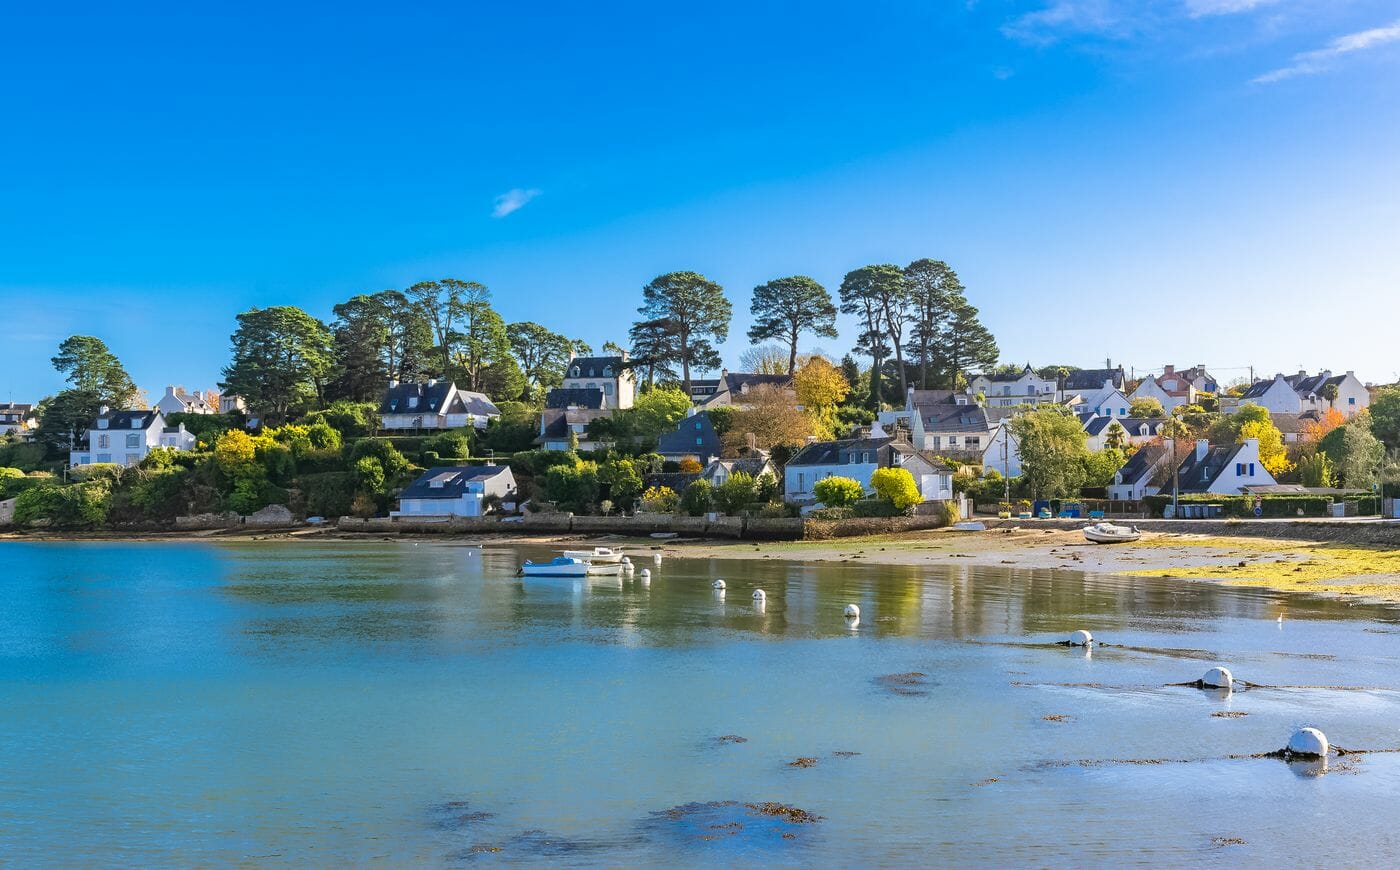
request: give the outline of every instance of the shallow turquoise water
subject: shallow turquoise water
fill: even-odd
[[[512,574],[528,551],[421,544],[4,544],[6,579],[0,583],[0,862],[16,865],[427,865],[510,862],[559,865],[770,864],[798,866],[982,863],[1006,865],[1387,863],[1400,845],[1392,820],[1400,788],[1400,755],[1369,754],[1327,771],[1265,759],[1228,759],[1281,747],[1294,726],[1314,723],[1345,748],[1400,748],[1400,623],[1394,610],[1146,578],[1084,577],[1073,572],[808,566],[757,557],[752,562],[667,560],[650,581],[522,581]],[[1256,684],[1350,688],[1249,689],[1231,696],[1165,685],[1195,679],[1217,661]],[[1083,626],[1114,645],[1086,653],[1048,644]],[[743,806],[768,801],[799,807],[822,818],[798,825]],[[849,631],[840,611],[850,601],[862,606],[861,624]],[[767,608],[756,613],[749,593],[765,588]],[[709,588],[714,576],[729,582],[723,598]]]

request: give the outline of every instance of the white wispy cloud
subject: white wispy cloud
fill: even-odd
[[[1186,0],[1185,4],[1187,12],[1191,18],[1197,18],[1234,14],[1252,11],[1262,7],[1274,5],[1281,0]]]
[[[1126,8],[1129,4],[1115,3],[1110,0],[1053,0],[1044,8],[1021,15],[1006,23],[1001,29],[1004,35],[1021,41],[1044,44],[1055,42],[1064,35],[1074,33],[1089,33],[1115,37],[1128,35],[1132,29],[1132,16]]]
[[[538,189],[515,188],[500,195],[495,198],[492,217],[498,219],[509,215],[522,208],[542,192]]]
[[[1256,77],[1251,81],[1256,84],[1269,84],[1297,76],[1321,73],[1331,68],[1333,62],[1340,57],[1400,41],[1400,19],[1391,24],[1334,38],[1323,48],[1295,54],[1289,65]]]

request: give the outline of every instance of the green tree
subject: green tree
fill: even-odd
[[[284,421],[292,408],[310,400],[323,398],[325,382],[333,367],[332,337],[325,325],[302,310],[291,306],[274,306],[262,309],[254,308],[237,316],[238,327],[232,337],[233,360],[225,369],[221,389],[242,396],[253,410],[276,422]]]
[[[597,464],[592,462],[579,462],[572,465],[560,465],[550,468],[545,475],[544,496],[562,510],[580,514],[590,513],[598,504],[600,490]]]
[[[680,366],[682,387],[689,394],[691,368],[712,369],[720,366],[719,355],[713,343],[726,341],[733,310],[720,285],[695,272],[673,272],[659,276],[643,288],[643,304],[638,310],[644,321],[661,321],[674,341],[672,362]]]
[[[127,408],[137,396],[138,390],[118,359],[100,338],[76,335],[66,339],[60,344],[58,353],[51,361],[54,368],[68,380],[72,390],[97,396],[99,403],[117,409]]]
[[[937,348],[946,340],[954,302],[962,294],[962,285],[955,271],[942,261],[929,259],[919,259],[905,267],[904,273],[912,304],[912,323],[907,351],[918,368],[920,389],[930,389],[931,376],[938,378],[942,387],[955,388],[953,383],[943,383],[938,368]]]
[[[889,330],[887,322],[887,299],[903,291],[905,284],[903,272],[896,266],[886,264],[866,266],[847,273],[840,287],[840,312],[857,316],[860,327],[855,350],[870,356],[872,360],[870,375],[870,400],[872,410],[879,411],[881,392],[880,380],[883,361],[890,350],[888,342]]]
[[[943,385],[948,388],[955,388],[960,375],[966,371],[993,366],[999,357],[999,348],[993,335],[980,320],[979,311],[959,292],[950,299],[950,314],[943,340],[937,348],[939,366],[944,372]]]
[[[562,383],[564,371],[569,361],[573,342],[565,336],[554,332],[535,322],[526,321],[510,324],[507,328],[507,336],[511,350],[529,387],[539,394]],[[519,397],[526,400],[529,396],[527,391]]]
[[[454,344],[460,334],[457,330],[458,323],[470,301],[486,291],[485,285],[448,278],[437,281],[426,281],[416,283],[405,290],[405,296],[413,303],[430,327],[436,347],[437,362],[436,369],[438,374],[447,377],[452,365]]]
[[[877,497],[890,501],[898,510],[905,510],[922,502],[923,498],[911,473],[905,468],[879,468],[872,474],[871,483]]]
[[[714,488],[713,498],[716,506],[727,515],[737,515],[742,512],[743,508],[757,501],[758,496],[757,483],[752,476],[744,472],[734,472],[723,483]]]
[[[1166,416],[1165,408],[1158,399],[1151,397],[1141,397],[1131,401],[1129,408],[1129,416],[1133,418],[1160,418]]]
[[[1297,464],[1300,482],[1304,486],[1312,488],[1331,488],[1337,485],[1337,477],[1335,465],[1326,453],[1318,452],[1310,456],[1302,457]]]
[[[1325,399],[1329,402],[1329,408],[1334,408],[1336,400],[1339,394],[1339,388],[1337,384],[1333,383],[1325,383],[1320,392],[1321,397]]]
[[[1369,489],[1376,481],[1380,464],[1385,454],[1385,447],[1372,433],[1366,419],[1356,419],[1330,433],[1319,442],[1319,451],[1328,457],[1335,465],[1336,472],[1343,486],[1353,489]]]
[[[1400,387],[1392,386],[1379,390],[1368,409],[1373,435],[1385,444],[1388,448],[1395,449],[1400,448]]]
[[[489,393],[487,381],[493,370],[498,378],[508,362],[512,365],[511,346],[504,321],[490,304],[490,293],[483,285],[465,282],[456,282],[460,288],[459,300],[460,332],[448,333],[454,349],[453,357],[462,376],[461,381],[467,389]],[[513,398],[519,395],[524,386],[521,382],[516,392],[509,394],[492,394],[501,399]]]
[[[1100,451],[1087,454],[1084,461],[1085,476],[1084,485],[1090,487],[1106,487],[1112,484],[1115,474],[1126,464],[1127,458],[1122,450],[1115,448],[1107,448]]]
[[[1022,462],[1023,474],[1035,495],[1042,498],[1076,496],[1085,482],[1085,465],[1088,454],[1084,430],[1077,417],[1059,406],[1036,409],[1013,417],[1009,424],[1011,434],[1016,438]]]
[[[630,508],[637,500],[643,491],[643,479],[638,469],[638,463],[628,459],[614,459],[599,465],[598,476],[601,483],[608,485],[608,498],[621,509]]]
[[[709,481],[703,480],[695,480],[685,489],[680,498],[679,507],[685,514],[695,517],[702,516],[713,509],[713,488]]]
[[[674,381],[678,377],[672,365],[679,356],[678,339],[667,318],[655,318],[634,323],[629,332],[629,339],[632,344],[632,355],[631,364],[634,370],[645,370],[644,391],[652,389],[657,382]]]
[[[831,476],[818,481],[814,486],[814,494],[819,502],[829,508],[836,508],[847,507],[864,497],[864,489],[858,481],[847,477],[839,476]]]
[[[657,388],[649,391],[636,399],[632,408],[621,412],[628,420],[631,435],[644,441],[654,441],[663,434],[674,429],[679,421],[684,418],[691,407],[691,401],[688,393],[679,389]]]
[[[373,294],[361,294],[332,308],[336,318],[331,328],[334,339],[335,373],[327,391],[330,398],[357,401],[378,401],[389,380],[410,381],[419,378],[433,347],[432,332],[419,307],[400,291],[386,290]]]
[[[33,437],[46,447],[49,453],[67,451],[81,439],[99,413],[104,402],[96,391],[68,389],[40,402],[37,409],[38,423]]]
[[[836,309],[829,291],[810,277],[800,275],[776,279],[754,288],[751,309],[755,322],[748,332],[748,339],[755,344],[772,339],[785,341],[788,351],[787,373],[793,374],[797,366],[799,336],[804,332],[835,339],[838,335],[835,325]]]

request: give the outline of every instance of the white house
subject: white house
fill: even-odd
[[[565,390],[598,390],[603,399],[593,407],[624,409],[632,407],[635,399],[635,376],[629,363],[629,354],[624,351],[620,355],[604,356],[571,356],[566,368],[561,388]]]
[[[1022,472],[1018,441],[1010,432],[1007,420],[1003,420],[990,435],[986,446],[982,452],[982,464],[985,470],[995,470],[1004,477],[1019,477]]]
[[[516,482],[509,467],[489,464],[482,466],[440,467],[427,470],[399,495],[399,510],[391,512],[392,517],[477,517],[485,515],[491,507],[489,500],[493,497],[505,502],[512,501],[516,493]]]
[[[713,486],[721,486],[735,473],[746,473],[756,480],[766,473],[777,480],[776,468],[766,455],[747,458],[733,459],[714,459],[701,472],[700,479],[706,480]]]
[[[906,394],[905,409],[881,412],[876,418],[887,430],[899,425],[908,426],[910,443],[919,449],[941,454],[980,454],[988,439],[993,426],[989,421],[986,409],[972,401],[970,396],[942,390],[921,391],[910,388]]]
[[[981,395],[987,405],[995,407],[1007,407],[1024,404],[1033,405],[1058,401],[1059,389],[1056,379],[1040,377],[1028,364],[1018,375],[977,374],[968,376],[967,396]]]
[[[1188,382],[1184,390],[1179,392],[1168,390],[1164,384],[1158,380],[1154,374],[1148,374],[1129,396],[1129,400],[1148,399],[1156,399],[1168,413],[1178,407],[1197,403],[1197,390]]]
[[[484,429],[490,420],[499,416],[499,410],[484,394],[458,389],[454,382],[430,379],[424,383],[402,383],[391,381],[379,409],[384,430],[451,429],[469,427]]]
[[[11,402],[0,404],[0,436],[16,432],[23,434],[33,428],[35,424],[35,418],[32,404],[22,404]]]
[[[70,452],[70,466],[111,463],[128,466],[138,465],[153,449],[162,447],[179,451],[193,450],[196,439],[183,426],[167,427],[159,410],[111,411],[104,406],[82,443]]]
[[[952,479],[954,470],[936,456],[916,448],[901,437],[887,435],[877,426],[860,437],[837,441],[809,443],[790,459],[784,469],[784,486],[785,500],[802,506],[804,511],[818,507],[814,488],[819,481],[832,476],[848,477],[859,482],[868,494],[872,492],[871,479],[878,468],[901,467],[910,472],[925,502],[951,500],[953,496]]]
[[[1301,413],[1310,411],[1321,412],[1334,408],[1349,418],[1370,405],[1370,392],[1351,370],[1340,376],[1325,370],[1317,375],[1309,375],[1304,371],[1288,376],[1277,374],[1273,380],[1261,380],[1252,385],[1237,401],[1228,406],[1222,405],[1222,410],[1235,411],[1243,404],[1252,403],[1263,407],[1272,413]],[[1331,387],[1336,389],[1336,399],[1325,398]]]
[[[1276,481],[1260,461],[1258,439],[1250,438],[1240,444],[1211,447],[1208,441],[1200,440],[1178,468],[1178,491],[1182,493],[1211,493],[1225,495],[1241,495],[1247,486],[1275,485]]]
[[[535,440],[536,444],[547,450],[564,451],[570,449],[571,442],[576,440],[579,451],[588,451],[607,446],[605,442],[594,442],[590,440],[587,431],[589,423],[596,419],[611,417],[613,409],[583,408],[572,406],[565,408],[546,408],[541,412],[540,434]]]
[[[1108,499],[1121,501],[1137,501],[1148,495],[1156,494],[1162,490],[1161,480],[1169,477],[1172,463],[1172,442],[1170,438],[1163,441],[1146,444],[1139,448],[1122,468],[1116,472],[1113,483],[1108,486]]]
[[[163,414],[186,413],[206,415],[220,413],[220,396],[216,393],[199,390],[192,393],[188,392],[181,386],[170,385],[165,388],[165,394],[155,403],[154,408]]]
[[[1081,392],[1070,408],[1079,414],[1088,413],[1103,417],[1127,418],[1130,404],[1128,397],[1108,379],[1098,389]]]

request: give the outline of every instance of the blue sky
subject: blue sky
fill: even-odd
[[[0,23],[0,305],[6,319],[0,400],[32,401],[61,387],[47,360],[68,333],[103,336],[153,398],[165,383],[212,387],[225,363],[235,314],[253,305],[297,304],[322,317],[347,296],[447,275],[487,283],[507,320],[532,319],[595,343],[624,339],[645,282],[664,270],[697,269],[726,286],[737,313],[725,354],[731,365],[744,348],[750,288],[777,276],[806,272],[834,290],[846,271],[866,263],[941,257],[958,269],[1008,360],[1092,365],[1108,357],[1141,370],[1205,362],[1223,377],[1307,368],[1355,369],[1364,380],[1394,380],[1400,367],[1392,336],[1400,311],[1400,0],[1063,0],[873,3],[702,4],[685,12],[650,4],[178,4],[69,5],[61,16],[11,7]],[[851,326],[820,347],[839,356],[854,341]]]

